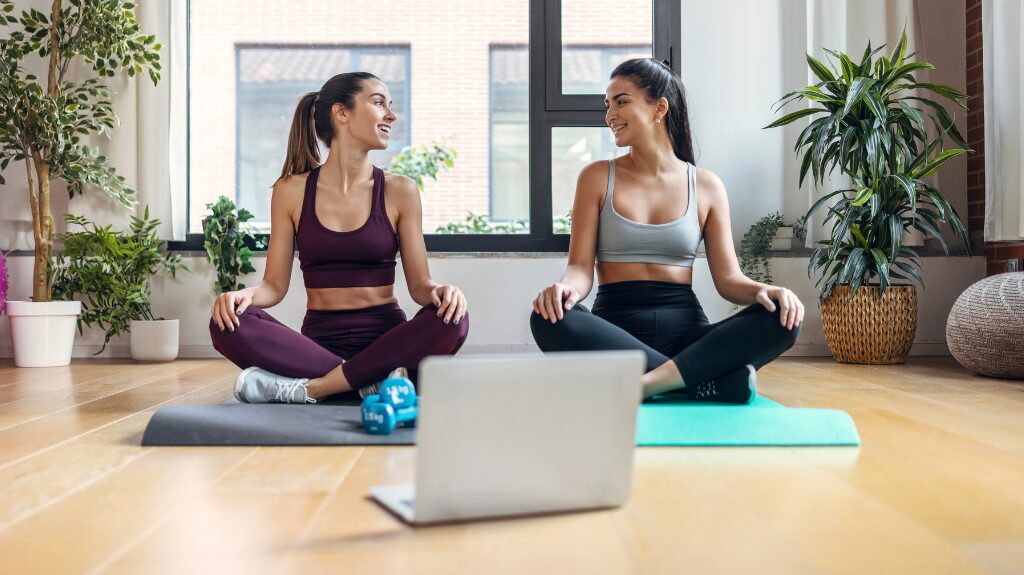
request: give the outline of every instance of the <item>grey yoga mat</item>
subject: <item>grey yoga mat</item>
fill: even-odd
[[[151,419],[142,439],[142,445],[277,445],[407,445],[415,443],[415,429],[400,428],[389,436],[368,435],[361,430],[359,405],[331,403],[312,405],[246,404],[230,400],[218,405],[170,406],[159,409]],[[859,435],[850,416],[843,411],[826,409],[788,408],[761,396],[749,405],[741,406],[687,402],[664,397],[640,407],[637,428],[637,446],[773,446],[860,445]]]

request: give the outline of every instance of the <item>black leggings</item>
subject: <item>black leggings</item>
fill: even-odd
[[[629,281],[600,285],[592,312],[580,303],[564,313],[564,318],[553,324],[535,312],[531,317],[531,328],[535,340],[542,351],[643,350],[647,357],[647,371],[653,370],[671,359],[677,366],[686,385],[713,380],[748,363],[758,368],[775,359],[795,343],[800,327],[789,330],[780,323],[780,310],[769,312],[759,304],[750,306],[732,316],[714,324],[710,324],[690,285],[650,281]]]

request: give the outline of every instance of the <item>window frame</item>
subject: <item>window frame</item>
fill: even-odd
[[[570,234],[554,234],[551,191],[552,177],[552,129],[556,127],[604,127],[604,96],[600,94],[562,94],[561,0],[529,0],[528,34],[529,90],[529,202],[530,226],[528,234],[446,234],[424,233],[427,250],[433,252],[469,253],[490,252],[539,252],[566,253],[568,249]],[[652,4],[652,45],[654,58],[668,61],[673,71],[680,73],[681,15],[681,0],[650,0]],[[203,233],[189,233],[184,241],[168,241],[168,250],[203,251]],[[190,199],[186,214],[192,209]]]

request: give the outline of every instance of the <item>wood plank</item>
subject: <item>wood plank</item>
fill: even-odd
[[[159,406],[155,406],[99,428],[9,465],[0,468],[0,485],[5,486],[0,492],[0,527],[5,527],[43,509],[66,495],[99,479],[144,455],[151,448],[140,446],[141,436],[153,413]],[[176,398],[165,404],[205,404],[219,402],[229,395],[233,380],[232,374],[194,391]],[[211,377],[217,373],[211,369]]]
[[[53,378],[57,381],[35,382],[30,386],[21,386],[24,390],[18,397],[0,405],[0,431],[37,418],[104,398],[127,390],[145,385],[158,379],[175,376],[207,362],[184,361],[164,364],[114,364],[106,366],[102,372],[94,372],[90,377],[75,381],[72,374]]]
[[[173,399],[200,388],[210,383],[210,369],[214,362],[198,361],[188,363],[180,373],[173,373],[139,389],[130,389],[107,397],[32,420],[0,431],[0,467],[73,438],[84,433]],[[221,365],[218,376],[222,377],[225,370],[236,368]]]
[[[84,573],[104,563],[118,547],[187,501],[206,493],[215,481],[253,452],[254,448],[219,448],[217,452],[198,457],[193,448],[162,448],[147,451],[143,456],[121,467],[116,471],[54,503],[44,513],[36,514],[0,531],[0,573]]]
[[[296,548],[286,555],[283,562],[283,571],[306,573],[323,569],[328,565],[344,565],[355,572],[396,573],[535,573],[556,571],[570,564],[574,573],[628,573],[634,571],[631,557],[608,512],[597,512],[418,528],[410,528],[368,499],[370,486],[411,480],[414,463],[414,450],[410,448],[367,448],[355,467],[303,534]]]
[[[363,449],[356,447],[290,447],[286,448],[260,448],[219,480],[208,492],[183,502],[177,510],[134,541],[130,542],[97,572],[116,573],[244,572],[249,573],[270,572],[276,561],[276,551],[291,547],[310,518],[356,463]]]

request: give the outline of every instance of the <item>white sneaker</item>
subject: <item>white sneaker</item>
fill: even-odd
[[[366,399],[367,396],[379,394],[380,388],[384,380],[373,383],[367,386],[357,389],[358,393],[361,399]],[[408,370],[402,366],[392,371],[385,379],[400,378],[408,378]]]
[[[316,403],[315,399],[309,397],[306,386],[308,378],[290,378],[278,375],[257,367],[249,367],[241,372],[237,378],[234,388],[234,395],[237,400],[247,403]]]

